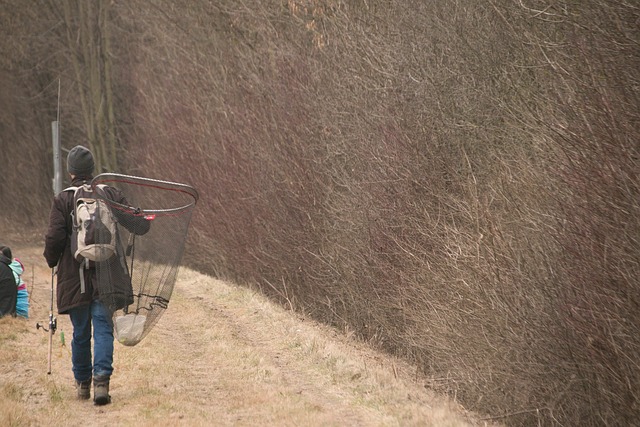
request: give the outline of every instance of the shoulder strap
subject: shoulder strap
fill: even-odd
[[[78,191],[79,191],[83,188],[85,184],[84,184],[80,186],[72,186],[65,189],[62,191],[73,191],[73,207],[71,211],[72,223],[72,224],[74,228],[78,226],[77,221],[76,215],[77,201],[77,197]]]
[[[75,191],[84,186],[84,185],[79,187],[77,186],[71,186],[64,189],[63,191]],[[99,184],[95,186],[97,187],[96,188],[103,190],[108,186],[105,184]],[[87,185],[89,184],[84,184]]]
[[[107,193],[105,192],[105,188],[107,188],[107,185],[103,184],[99,184],[95,186],[96,190],[96,195],[99,191],[101,194],[102,199],[107,197]]]
[[[74,193],[74,198],[78,191],[82,189],[88,192],[92,192],[90,184],[86,183],[83,184],[79,186],[71,186],[64,189],[63,192],[68,191],[73,191]]]

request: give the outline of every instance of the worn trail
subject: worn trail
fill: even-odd
[[[114,373],[111,383],[112,404],[102,407],[75,400],[70,360],[71,328],[67,316],[58,316],[59,328],[54,341],[52,375],[46,375],[47,335],[35,328],[35,321],[45,321],[48,314],[50,271],[41,259],[39,247],[25,247],[15,251],[26,265],[32,292],[32,317],[29,321],[0,320],[0,358],[0,425],[155,425],[214,425],[395,426],[420,425],[449,426],[482,425],[456,404],[426,389],[413,368],[395,359],[376,352],[342,334],[274,305],[259,294],[186,269],[181,269],[168,310],[148,336],[135,347],[127,347],[116,343]],[[59,339],[64,332],[65,346]]]

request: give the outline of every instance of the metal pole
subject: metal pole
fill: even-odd
[[[54,168],[53,189],[54,195],[56,195],[62,191],[62,183],[61,160],[60,162],[61,154],[61,150],[59,138],[59,123],[57,120],[52,122],[53,148],[53,164]]]
[[[58,98],[57,115],[56,120],[52,122],[53,159],[54,174],[53,183],[53,190],[55,195],[62,191],[63,181],[63,176],[61,166],[61,160],[60,131],[60,117],[60,109],[59,105],[60,101],[60,81],[59,79],[58,94]]]

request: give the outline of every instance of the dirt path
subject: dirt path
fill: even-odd
[[[49,304],[51,273],[44,263],[40,247],[14,248],[14,254],[24,262],[32,296],[30,320],[0,319],[0,425],[24,426],[39,425],[63,426],[90,425],[180,425],[197,426],[201,425],[390,426],[424,425],[445,426],[483,425],[457,405],[433,394],[416,378],[415,369],[399,361],[379,353],[333,330],[275,306],[258,294],[186,269],[181,270],[169,307],[152,332],[137,346],[125,347],[116,342],[114,372],[111,385],[112,405],[96,407],[90,403],[75,401],[70,358],[71,329],[68,316],[58,316],[59,327],[54,339],[51,375],[47,375],[47,334],[35,328],[37,320],[46,324]]]

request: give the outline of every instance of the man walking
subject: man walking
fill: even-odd
[[[70,237],[72,233],[72,218],[71,214],[74,209],[74,191],[63,191],[55,196],[49,216],[49,224],[45,237],[44,256],[50,268],[57,267],[57,305],[59,314],[69,314],[73,328],[73,339],[71,344],[73,372],[76,383],[78,399],[89,400],[92,381],[94,388],[94,404],[99,405],[110,404],[109,383],[113,370],[114,337],[113,332],[112,313],[99,299],[95,268],[80,268],[81,264],[72,254],[70,246]],[[80,186],[91,181],[94,169],[94,159],[90,150],[82,146],[75,146],[69,153],[67,159],[67,167],[73,186]],[[93,326],[93,361],[91,344]],[[118,198],[125,199],[120,193]]]

